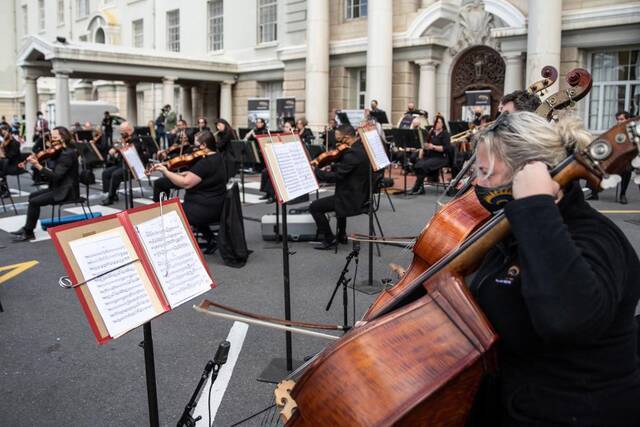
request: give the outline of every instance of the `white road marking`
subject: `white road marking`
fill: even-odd
[[[91,211],[95,213],[100,212],[104,216],[120,212],[120,209],[114,208],[108,206],[96,205],[91,205]],[[68,212],[79,215],[83,214],[82,206],[76,206],[78,207],[64,208],[63,209],[64,212]],[[85,206],[85,211],[88,215],[89,211]]]
[[[15,231],[19,229],[25,225],[26,215],[15,215],[10,217],[0,218],[0,229],[6,232],[10,232]],[[35,242],[42,241],[51,239],[48,232],[43,230],[40,225],[40,221],[38,221],[34,230],[35,239],[30,242]]]
[[[227,361],[220,370],[211,392],[211,415],[212,419],[205,425],[212,425],[221,402],[227,387],[244,342],[248,328],[248,324],[236,321],[233,325],[226,339],[230,342],[230,348]],[[208,393],[211,382],[210,376],[202,389],[202,393],[197,403],[193,416],[194,419],[201,415],[203,420],[208,420]],[[217,348],[211,348],[211,358],[215,355]]]

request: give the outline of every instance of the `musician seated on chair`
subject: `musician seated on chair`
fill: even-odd
[[[344,124],[336,128],[335,136],[337,145],[346,144],[350,146],[334,164],[326,169],[315,169],[318,180],[336,184],[334,195],[318,199],[312,202],[309,207],[309,212],[313,217],[316,224],[318,233],[323,236],[322,244],[315,249],[324,250],[329,249],[339,243],[347,243],[346,230],[347,217],[362,214],[365,203],[369,200],[369,172],[370,164],[363,145],[352,126]],[[325,213],[335,211],[337,219],[337,238],[333,233]]]
[[[189,171],[177,173],[168,170],[164,164],[155,164],[150,171],[159,171],[178,188],[186,189],[183,206],[188,221],[207,241],[207,246],[204,253],[211,254],[216,250],[216,244],[213,233],[209,228],[211,224],[219,222],[226,192],[226,186],[227,182],[223,155],[215,152],[216,144],[213,134],[208,131],[202,131],[195,136],[195,141],[198,148],[205,148],[210,150],[210,154],[196,162]]]
[[[111,205],[118,200],[117,192],[121,183],[124,179],[123,158],[118,148],[114,147],[109,149],[105,163],[105,168],[102,173],[102,191],[106,194],[106,198],[102,200],[102,205]],[[123,148],[130,145],[133,132],[133,129],[129,123],[125,121],[120,124],[120,135],[121,139],[120,146]]]
[[[187,133],[188,125],[186,121],[181,119],[177,123],[176,139],[174,139],[174,143],[169,149],[158,152],[158,160],[167,160],[182,155],[190,153],[194,150],[194,145],[190,144]],[[153,194],[152,198],[154,202],[159,202],[161,194],[165,194],[168,198],[172,189],[177,189],[179,188],[167,178],[163,176],[153,182]],[[205,122],[204,123],[206,127],[206,119],[202,118]],[[188,168],[184,168],[185,172]]]
[[[429,132],[421,150],[419,152],[417,160],[414,166],[414,170],[416,175],[416,181],[410,194],[425,194],[424,181],[426,177],[431,177],[437,180],[437,176],[440,169],[451,164],[451,151],[450,136],[446,127],[444,117],[438,114],[435,117],[433,126]]]
[[[634,314],[640,295],[640,260],[624,234],[613,222],[586,203],[577,179],[562,188],[551,178],[549,170],[564,160],[568,151],[582,150],[592,139],[577,117],[562,117],[555,125],[528,111],[505,114],[477,135],[477,194],[484,207],[493,212],[504,209],[512,234],[488,252],[470,287],[471,292],[500,337],[498,345],[498,377],[488,383],[476,404],[494,402],[484,413],[494,419],[477,419],[472,425],[531,426],[572,425],[579,426],[640,426],[640,369],[637,353],[637,329]]]
[[[18,164],[22,161],[22,156],[20,150],[20,141],[16,135],[12,134],[10,128],[1,125],[0,130],[0,136],[2,137],[2,141],[0,144],[0,197],[6,197],[9,195],[9,191],[6,180],[6,175],[15,175],[19,173],[19,169]]]
[[[30,193],[25,226],[19,230],[12,233],[16,242],[31,240],[35,238],[34,230],[40,215],[40,207],[66,201],[76,200],[79,196],[79,190],[78,155],[73,143],[71,133],[64,127],[55,127],[51,133],[51,146],[61,145],[63,148],[56,152],[47,166],[43,166],[32,153],[25,161],[30,164],[47,180],[49,188]]]

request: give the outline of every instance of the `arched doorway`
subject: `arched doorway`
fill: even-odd
[[[95,43],[105,44],[105,33],[103,29],[102,28],[98,28],[95,33],[94,40]]]
[[[475,46],[462,53],[452,69],[451,100],[450,120],[460,120],[462,116],[462,108],[466,103],[465,91],[477,90],[491,90],[491,116],[496,117],[499,102],[503,95],[504,88],[505,64],[499,53],[487,46]]]

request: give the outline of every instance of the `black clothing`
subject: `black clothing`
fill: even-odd
[[[335,196],[324,197],[316,200],[309,205],[309,212],[313,217],[317,227],[317,231],[318,235],[322,235],[325,242],[333,241],[334,235],[331,229],[329,221],[325,214],[335,210]],[[347,219],[343,216],[337,216],[337,229],[336,234],[339,236],[346,236],[346,227]]]
[[[45,190],[40,190],[30,194],[26,223],[24,228],[27,234],[32,233],[39,217],[41,206],[47,205],[67,200],[76,200],[79,196],[79,187],[78,156],[76,150],[70,148],[66,148],[54,159],[55,165],[52,169],[45,167],[40,171],[41,175],[49,182],[49,188]]]
[[[198,185],[186,190],[183,206],[189,223],[195,227],[205,235],[210,234],[208,226],[219,221],[226,191],[226,184],[227,182],[224,171],[224,159],[219,153],[205,157],[194,164],[190,171],[202,179]]]
[[[235,159],[231,147],[231,141],[234,140],[234,133],[230,130],[226,132],[218,132],[215,137],[216,143],[216,151],[222,154],[225,173],[226,173],[226,182],[231,177],[235,176],[236,172],[235,167]]]
[[[637,355],[637,326],[634,319],[634,311],[640,295],[640,261],[623,233],[608,219],[587,204],[576,182],[568,187],[562,200],[556,205],[552,197],[544,195],[533,196],[507,203],[505,212],[514,236],[490,250],[471,285],[471,290],[499,336],[500,397],[504,412],[503,423],[508,425],[640,426],[640,374]]]
[[[333,237],[324,213],[335,210],[337,218],[344,218],[345,222],[339,221],[339,225],[346,224],[346,217],[362,214],[364,204],[369,200],[369,178],[370,164],[361,140],[357,140],[333,165],[331,171],[316,170],[316,175],[319,180],[336,184],[334,195],[329,197],[316,200],[310,204],[309,209],[315,220],[319,232],[323,233],[326,241]],[[337,233],[344,231],[339,229]]]
[[[107,167],[103,170],[102,175],[102,189],[103,193],[108,193],[108,196],[111,200],[115,199],[118,189],[124,178],[124,171],[122,163]]]
[[[22,160],[22,156],[20,150],[20,142],[16,140],[13,136],[10,136],[10,141],[4,143],[4,150],[5,158],[0,159],[0,178],[4,178],[7,174],[12,174],[14,175],[18,173],[18,165]]]
[[[226,265],[237,268],[244,266],[251,252],[247,246],[244,228],[242,208],[240,200],[238,183],[234,183],[231,189],[226,192],[225,198],[223,204],[223,208],[220,220],[220,227],[217,245],[220,250],[220,254]]]
[[[633,170],[630,166],[621,174],[620,191],[619,196],[626,196],[626,192],[631,180],[632,170]]]
[[[275,198],[275,191],[274,189],[266,168],[261,171],[261,178],[259,191],[264,192],[265,192],[267,196],[271,198]]]
[[[165,194],[168,199],[171,189],[176,189],[180,188],[173,183],[169,178],[163,176],[153,182],[153,202],[159,202],[161,194]]]
[[[305,127],[301,133],[299,135],[303,143],[307,145],[312,144],[315,139],[315,137],[313,133],[310,129]]]
[[[437,179],[437,173],[442,168],[450,165],[451,161],[449,157],[452,147],[449,133],[444,129],[440,134],[436,135],[434,131],[430,132],[431,138],[431,142],[433,145],[445,147],[443,152],[432,150],[424,150],[422,159],[417,159],[414,168],[416,176],[416,183],[413,190],[417,190],[423,186],[424,180],[427,176]]]

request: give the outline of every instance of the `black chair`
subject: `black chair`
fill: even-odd
[[[60,224],[61,214],[61,210],[64,205],[75,204],[75,205],[80,204],[82,208],[85,219],[89,218],[86,213],[87,209],[92,218],[93,216],[92,211],[87,199],[83,197],[79,196],[75,198],[66,199],[62,201],[53,203],[52,206],[51,217],[52,221],[55,217],[55,210],[57,206],[58,208],[57,223]]]

